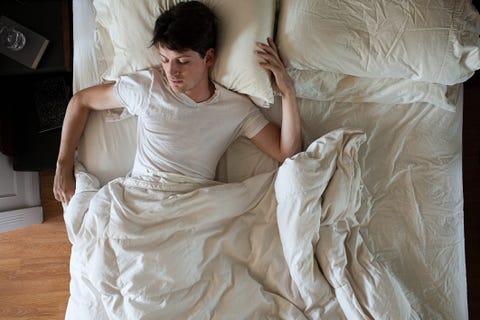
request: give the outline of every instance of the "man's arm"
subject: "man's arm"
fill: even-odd
[[[269,155],[281,162],[297,153],[301,151],[302,146],[301,137],[301,125],[300,118],[296,101],[296,96],[293,82],[287,73],[284,65],[279,55],[277,47],[271,38],[268,38],[268,44],[258,43],[258,47],[264,51],[257,51],[257,56],[265,61],[259,62],[260,66],[267,71],[272,73],[282,97],[282,126],[279,128],[271,123],[266,126],[256,135],[251,140],[256,146]]]
[[[86,124],[90,110],[101,110],[117,108],[121,107],[114,93],[113,84],[104,84],[85,89],[75,94],[71,99],[67,107],[62,129],[61,138],[53,189],[56,200],[67,203],[69,202],[75,191],[75,181],[73,171],[75,151]]]

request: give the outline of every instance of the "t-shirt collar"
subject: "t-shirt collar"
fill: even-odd
[[[187,95],[185,93],[177,92],[174,91],[169,84],[163,72],[161,72],[161,78],[163,82],[163,84],[167,87],[171,94],[178,98],[181,101],[187,105],[191,107],[201,107],[201,106],[215,103],[217,101],[220,94],[219,86],[215,81],[211,80],[214,85],[215,90],[213,94],[210,98],[206,100],[201,102],[197,102],[192,99]]]

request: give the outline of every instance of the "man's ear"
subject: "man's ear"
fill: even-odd
[[[204,59],[208,67],[212,67],[215,61],[215,51],[213,48],[211,48],[206,51]]]

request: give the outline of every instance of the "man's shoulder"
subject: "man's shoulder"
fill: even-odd
[[[121,76],[120,77],[136,79],[153,79],[154,75],[154,70],[152,69],[143,69],[145,70],[140,70],[128,73]]]
[[[123,75],[119,76],[116,82],[118,83],[122,83],[122,87],[137,88],[143,88],[146,90],[150,90],[156,84],[161,84],[162,80],[162,74],[158,70],[151,68],[147,69],[136,71]]]
[[[126,88],[131,87],[143,86],[149,82],[149,78],[148,73],[146,73],[144,69],[143,71],[137,71],[130,73],[125,74],[118,76],[116,80],[115,80],[117,88],[118,87],[123,87],[121,88],[128,87]]]

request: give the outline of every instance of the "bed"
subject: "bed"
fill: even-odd
[[[304,151],[279,165],[242,137],[232,144],[219,161],[215,182],[161,172],[139,177],[129,177],[136,146],[136,119],[118,110],[92,113],[78,149],[75,169],[76,193],[63,213],[72,247],[70,268],[71,283],[66,319],[468,319],[463,221],[462,162],[462,130],[463,84],[480,66],[479,36],[480,16],[469,0],[408,1],[256,0],[237,1],[205,0],[218,15],[221,30],[217,61],[211,77],[224,86],[249,96],[272,122],[280,123],[281,103],[267,76],[255,64],[254,43],[274,36],[296,88],[301,116]],[[147,44],[155,17],[175,1],[74,0],[74,91],[158,64],[157,58]]]

